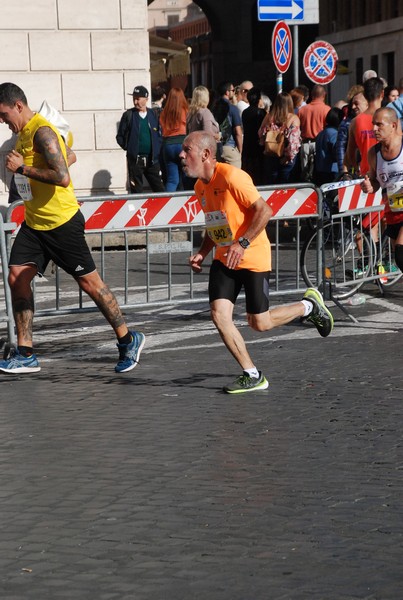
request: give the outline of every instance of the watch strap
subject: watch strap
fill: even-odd
[[[246,238],[245,237],[241,237],[238,239],[238,243],[240,244],[243,249],[247,249],[250,245],[250,241]]]

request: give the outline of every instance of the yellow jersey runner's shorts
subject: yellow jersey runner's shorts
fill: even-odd
[[[74,277],[83,276],[95,271],[96,267],[84,235],[85,219],[79,209],[74,216],[66,223],[56,228],[49,230],[39,230],[33,229],[23,222],[12,247],[9,263],[9,266],[19,266],[29,264],[36,264],[39,275],[43,275],[48,264],[51,260],[66,272]]]

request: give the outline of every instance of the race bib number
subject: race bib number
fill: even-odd
[[[392,212],[396,212],[403,211],[403,187],[399,184],[394,184],[387,187],[387,193],[389,201],[389,205]]]
[[[207,234],[217,246],[228,246],[232,244],[234,240],[232,232],[227,219],[225,211],[214,211],[206,213],[205,217]]]
[[[29,179],[25,176],[15,172],[14,177],[15,183],[19,194],[24,201],[29,201],[33,198],[30,184]]]

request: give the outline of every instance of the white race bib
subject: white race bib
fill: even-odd
[[[25,176],[15,172],[14,177],[15,183],[19,194],[24,201],[29,201],[33,198],[30,184],[29,179]]]
[[[232,244],[234,240],[233,235],[228,222],[225,211],[218,210],[206,213],[205,215],[206,229],[209,236],[217,246],[228,246]]]

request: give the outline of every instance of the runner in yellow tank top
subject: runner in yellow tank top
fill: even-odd
[[[79,209],[71,180],[66,187],[36,180],[32,178],[28,179],[24,174],[19,176],[26,178],[26,198],[22,197],[28,200],[28,195],[32,195],[30,201],[25,203],[25,219],[28,226],[34,229],[42,230],[53,229],[69,221]],[[64,160],[67,164],[67,149],[57,129],[40,114],[36,112],[19,134],[15,149],[23,158],[23,162],[26,167],[33,167],[39,169],[47,169],[47,163],[44,155],[34,150],[34,138],[39,128],[44,127],[50,128],[57,137]],[[17,181],[17,190],[19,185]]]
[[[44,118],[30,109],[24,92],[13,83],[2,83],[0,87],[0,123],[5,123],[13,133],[18,134],[16,149],[6,156],[6,167],[15,177],[17,188],[25,203],[26,220],[22,224],[13,245],[9,261],[9,278],[17,336],[18,347],[0,362],[0,371],[10,374],[37,372],[40,368],[33,347],[33,322],[34,306],[31,283],[36,274],[42,275],[51,259],[75,278],[80,288],[92,298],[114,330],[118,341],[119,359],[114,370],[119,373],[131,370],[138,364],[140,354],[145,342],[144,334],[128,330],[115,296],[99,276],[84,236],[84,219],[74,194],[67,163],[66,147],[56,129]]]

